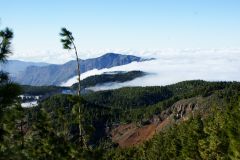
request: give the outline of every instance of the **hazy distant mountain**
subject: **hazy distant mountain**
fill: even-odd
[[[28,62],[16,60],[8,60],[10,61],[6,61],[8,62],[4,64],[0,64],[0,70],[4,70],[4,71],[9,73],[10,75],[15,76],[19,74],[19,73],[24,71],[27,67],[32,66],[45,66],[50,64],[46,63],[42,63],[32,62]]]
[[[22,84],[39,86],[42,85],[60,85],[61,83],[66,81],[77,74],[76,69],[76,61],[73,60],[61,65],[56,65],[38,66],[31,66],[27,67],[25,71],[20,75],[18,75],[14,80]],[[109,68],[116,66],[118,66],[128,64],[135,61],[136,62],[145,61],[142,58],[130,55],[124,55],[112,53],[108,53],[100,57],[84,60],[80,60],[80,63],[81,73],[94,69],[98,69]]]

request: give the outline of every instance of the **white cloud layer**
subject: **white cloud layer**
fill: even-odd
[[[97,90],[113,89],[128,86],[144,86],[167,85],[186,80],[193,80],[200,79],[210,81],[240,81],[240,50],[236,49],[228,50],[184,50],[177,52],[174,50],[169,50],[166,52],[152,52],[152,54],[148,54],[148,52],[143,53],[139,56],[150,57],[154,57],[158,59],[151,61],[139,62],[141,63],[134,62],[130,64],[122,66],[115,67],[108,69],[96,70],[92,70],[82,74],[82,79],[92,75],[96,75],[111,71],[126,71],[139,70],[150,73],[152,73],[147,76],[143,77],[127,82],[119,84],[120,83],[113,83],[94,87],[90,89]],[[67,86],[71,85],[72,83],[76,82],[76,77],[74,77],[62,85]]]

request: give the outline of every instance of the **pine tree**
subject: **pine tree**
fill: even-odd
[[[62,37],[61,41],[64,49],[70,50],[74,49],[76,57],[77,66],[78,80],[78,96],[80,97],[81,92],[80,77],[81,73],[80,72],[80,63],[76,46],[74,42],[74,38],[71,32],[66,29],[67,28],[62,28],[60,34],[61,38]],[[84,136],[83,135],[83,129],[81,119],[82,119],[81,114],[81,105],[79,104],[77,105],[78,109],[78,117],[79,123],[78,121],[79,127],[78,125],[79,131],[79,142],[83,144],[83,146],[87,147]],[[79,99],[78,103],[80,101]]]
[[[22,110],[17,98],[21,91],[20,87],[16,84],[12,83],[9,78],[7,73],[0,71],[0,158],[9,157],[17,154],[16,153],[15,150],[18,146],[18,140],[20,136],[22,146],[24,142],[23,137],[23,135],[19,136],[18,137],[19,129],[17,123],[22,117],[20,113],[22,113]],[[11,50],[11,43],[13,36],[13,32],[8,28],[5,29],[1,31],[0,32],[0,63],[6,63],[7,61],[8,56],[12,53]]]

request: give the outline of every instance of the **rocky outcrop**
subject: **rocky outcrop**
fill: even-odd
[[[203,98],[204,97],[197,97],[186,99],[181,100],[175,103],[167,109],[161,112],[159,115],[155,115],[149,120],[150,124],[139,126],[138,125],[133,123],[129,124],[120,125],[116,127],[111,131],[111,135],[113,142],[118,143],[120,147],[128,147],[140,144],[149,139],[153,137],[156,133],[160,132],[173,124],[179,123],[197,115],[198,114],[205,115],[209,111],[210,99],[211,99],[215,98],[211,96]]]

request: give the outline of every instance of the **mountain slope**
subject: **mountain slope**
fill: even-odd
[[[62,65],[51,65],[40,67],[33,66],[26,68],[22,75],[18,76],[15,80],[21,84],[40,86],[41,85],[58,85],[76,75],[76,62],[74,61],[70,61]],[[142,58],[134,56],[128,55],[122,55],[113,53],[109,53],[100,57],[84,60],[80,60],[80,63],[81,73],[94,69],[110,68],[110,67],[128,64],[132,62],[138,62],[142,61]]]
[[[123,147],[136,146],[122,149],[121,148],[113,149],[108,152],[106,159],[127,159],[130,157],[137,157],[141,155],[143,159],[189,159],[197,159],[201,160],[210,159],[240,159],[240,152],[239,148],[240,142],[239,136],[240,132],[240,127],[239,123],[240,119],[239,112],[239,90],[237,91],[232,88],[227,88],[229,89],[220,90],[207,97],[195,97],[188,99],[184,99],[177,102],[168,109],[170,111],[166,119],[161,120],[156,123],[143,126],[138,128],[136,125],[128,125],[127,131],[123,129],[127,125],[120,126],[115,129],[113,135],[113,140]],[[153,129],[149,132],[146,128],[149,128],[153,125]]]
[[[47,99],[37,107],[29,109],[29,114],[33,117],[30,121],[27,136],[38,139],[38,132],[32,133],[31,124],[41,124],[41,109],[45,109],[50,130],[50,137],[57,135],[61,143],[53,141],[50,142],[55,148],[64,142],[63,148],[66,149],[66,144],[74,146],[75,138],[79,135],[75,121],[71,121],[72,117],[75,117],[77,107],[81,103],[82,115],[82,124],[88,138],[88,144],[93,149],[86,154],[86,159],[93,155],[99,159],[134,159],[139,159],[139,155],[144,159],[206,159],[220,157],[219,159],[239,159],[240,153],[239,149],[240,141],[239,137],[240,129],[239,102],[240,82],[209,82],[197,80],[199,81],[187,81],[163,87],[133,87],[124,88],[112,91],[104,91],[92,93],[81,97],[69,95],[56,95]],[[65,135],[61,136],[61,133],[71,133]],[[42,130],[39,127],[37,131]],[[43,121],[45,123],[46,117]]]

